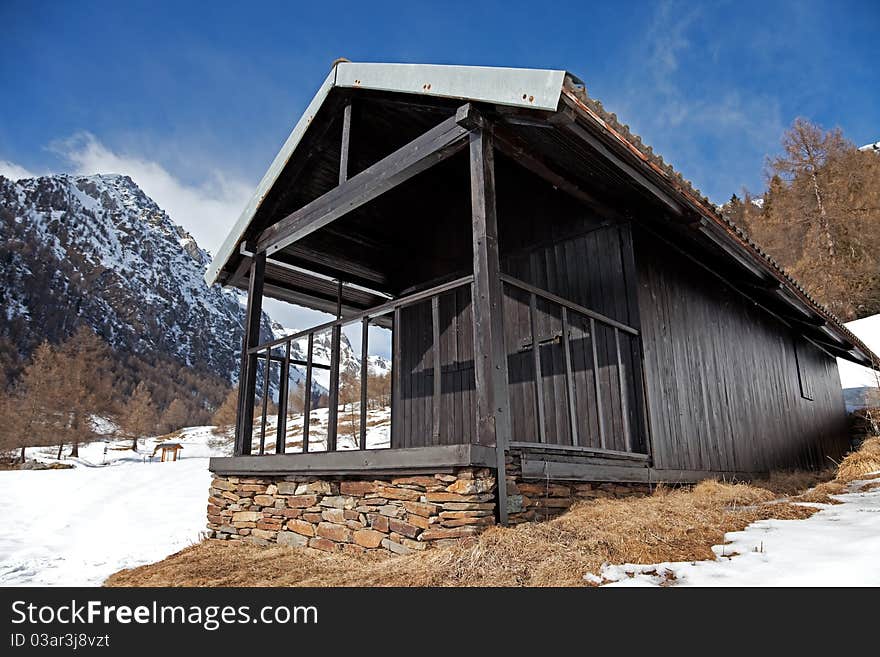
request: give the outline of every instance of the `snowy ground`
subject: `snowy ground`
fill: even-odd
[[[857,491],[865,482],[854,482],[850,493],[834,497],[843,503],[836,505],[817,505],[821,510],[810,518],[801,520],[768,520],[756,522],[742,531],[729,533],[725,536],[726,544],[712,548],[718,557],[715,561],[681,562],[646,565],[625,564],[604,566],[599,578],[587,576],[593,581],[615,586],[880,586],[880,487],[863,493]]]
[[[79,459],[62,459],[75,467],[64,470],[26,470],[0,471],[0,508],[6,529],[0,536],[0,586],[97,586],[117,570],[157,561],[199,540],[204,527],[209,482],[208,461],[210,456],[228,455],[232,443],[212,435],[210,426],[183,429],[175,440],[183,445],[180,461],[162,463],[149,457],[157,441],[153,439],[140,440],[137,454],[130,450],[130,440],[99,441],[81,447]],[[389,411],[369,412],[368,446],[388,447]],[[310,450],[321,451],[326,443],[327,409],[316,409],[310,431]],[[289,452],[301,450],[302,416],[290,418],[287,444]],[[56,448],[28,448],[26,457],[48,463],[55,462]],[[339,449],[351,449],[355,442],[343,434],[350,416],[340,411]],[[267,451],[274,451],[275,419],[267,427]]]

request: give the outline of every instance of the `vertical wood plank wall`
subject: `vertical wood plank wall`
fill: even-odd
[[[638,317],[634,317],[625,272],[624,248],[628,248],[628,225],[608,225],[506,257],[501,265],[505,273],[631,326],[638,327]],[[626,400],[622,405],[617,365],[617,346],[613,329],[596,322],[594,332],[588,318],[569,311],[571,359],[577,420],[577,446],[629,451],[622,413],[627,408],[630,429],[635,436],[641,436],[643,431],[635,395],[636,373],[632,357],[638,353],[634,337],[619,333]],[[535,370],[530,348],[529,294],[509,287],[505,296],[505,330],[509,353],[509,373],[514,441],[538,442],[540,433],[537,424]],[[537,335],[539,343],[546,443],[573,446],[567,403],[561,312],[559,305],[537,299]],[[598,377],[593,367],[593,341],[595,341]],[[634,451],[644,451],[636,438]],[[600,394],[599,405],[596,400],[597,380]]]
[[[813,402],[801,397],[795,353],[795,337],[783,324],[669,248],[660,251],[647,239],[636,234],[635,250],[653,460],[655,468],[723,472],[761,472],[780,467],[812,467],[832,465],[829,458],[838,459],[847,446],[844,406],[836,361],[805,341],[798,344],[801,372],[812,381]]]

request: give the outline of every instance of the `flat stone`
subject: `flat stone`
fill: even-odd
[[[277,488],[277,493],[283,495],[296,495],[302,493],[297,493],[298,484],[294,482],[281,481],[276,484]]]
[[[357,555],[361,555],[366,553],[366,548],[358,545],[352,544],[343,544],[342,547],[342,551],[345,553]]]
[[[375,492],[376,488],[375,482],[369,481],[364,481],[353,480],[349,481],[344,481],[340,482],[340,493],[344,495],[362,496],[366,494]]]
[[[430,541],[434,540],[458,538],[473,536],[479,532],[478,528],[471,526],[462,526],[458,527],[436,527],[423,531],[419,537],[420,541]]]
[[[419,501],[422,496],[421,492],[403,488],[383,487],[378,491],[381,496],[390,500],[398,500]]]
[[[355,544],[363,547],[372,549],[380,546],[386,535],[381,532],[370,529],[362,529],[354,531],[352,537]]]
[[[425,543],[403,537],[400,544],[413,550],[422,551],[420,550],[424,550],[429,546]]]
[[[279,519],[269,518],[264,518],[256,523],[257,529],[273,531],[277,531],[281,529],[283,521]]]
[[[308,543],[309,539],[305,536],[300,534],[288,531],[282,531],[277,534],[277,544],[294,547],[305,547]]]
[[[449,492],[469,495],[486,493],[494,490],[495,484],[495,477],[491,477],[483,479],[460,479],[445,488]]]
[[[441,482],[447,483],[451,483],[457,481],[457,477],[453,475],[447,474],[434,474],[434,478]]]
[[[300,520],[294,519],[288,521],[286,525],[288,530],[301,535],[311,537],[315,535],[316,528],[314,524]]]
[[[402,507],[394,505],[386,505],[377,508],[378,512],[382,515],[390,517],[396,517],[404,511]]]
[[[255,536],[247,536],[244,540],[250,543],[257,545],[261,547],[266,547],[270,545],[269,540]]]
[[[288,509],[284,508],[275,510],[275,513],[286,518],[299,518],[302,514],[302,509]]]
[[[403,485],[409,485],[425,487],[433,487],[439,482],[432,476],[410,476],[408,477],[401,477],[392,479],[392,483],[394,486]]]
[[[237,492],[265,493],[266,490],[266,486],[261,484],[239,484],[236,488]]]
[[[549,484],[545,482],[541,483],[520,482],[518,485],[520,492],[535,497],[566,497],[571,495],[571,489],[570,487],[552,483]]]
[[[276,484],[271,484],[267,486],[266,494],[272,496],[273,496],[277,493],[278,489],[278,488]]]
[[[325,507],[330,507],[339,509],[348,508],[354,508],[356,505],[355,497],[339,495],[341,496],[325,496],[320,502],[320,506]]]
[[[240,511],[234,513],[232,517],[233,523],[240,522],[256,522],[257,520],[261,520],[263,516],[261,512],[255,511]]]
[[[270,495],[262,494],[254,496],[254,503],[261,506],[274,506],[275,502],[275,498]]]
[[[393,518],[389,520],[389,526],[390,530],[397,533],[410,538],[415,538],[422,529],[417,526],[398,519]]]
[[[310,513],[305,513],[302,515],[302,519],[308,522],[315,524],[321,522],[322,518],[321,513],[317,512]]]
[[[327,508],[322,511],[322,519],[325,521],[340,524],[344,524],[346,519],[342,509],[334,508]]]
[[[443,520],[450,519],[476,518],[488,516],[492,514],[492,510],[471,510],[469,511],[440,511],[439,517]]]
[[[429,519],[429,518],[413,514],[407,516],[406,520],[411,524],[422,529],[427,529],[431,524],[431,520],[436,520],[436,516]]]
[[[233,491],[236,489],[237,485],[228,481],[224,479],[218,478],[214,478],[211,483],[211,487],[223,491]]]
[[[337,548],[337,544],[330,540],[317,537],[309,539],[308,546],[312,548],[329,552],[334,552]]]
[[[485,510],[495,511],[495,503],[457,502],[448,502],[441,505],[443,510],[454,511]]]
[[[332,523],[322,522],[317,525],[316,534],[317,536],[341,543],[351,542],[352,536],[351,530],[346,527]]]
[[[389,517],[379,514],[372,513],[367,515],[370,526],[374,529],[381,532],[389,532]]]
[[[478,526],[493,525],[495,524],[495,520],[494,516],[483,516],[485,517],[472,518],[450,519],[445,519],[441,521],[442,527],[458,527],[467,525],[470,526]]]
[[[221,494],[222,497],[228,500],[235,501],[239,500],[240,498],[238,495],[232,492],[228,491],[223,491]]]
[[[474,502],[478,503],[483,502],[487,502],[495,498],[492,494],[469,494],[467,495],[442,491],[437,492],[430,492],[426,493],[427,502]]]
[[[286,498],[288,506],[292,508],[302,508],[311,507],[316,504],[318,499],[316,495],[293,495]]]
[[[425,517],[429,517],[432,515],[436,515],[439,510],[438,506],[434,504],[409,501],[405,501],[403,505],[404,507],[409,513]]]

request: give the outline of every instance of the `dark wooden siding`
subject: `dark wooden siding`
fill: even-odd
[[[401,362],[392,365],[400,368],[399,376],[401,412],[395,414],[392,430],[392,447],[413,447],[470,443],[474,440],[475,422],[474,409],[475,397],[473,322],[470,287],[463,287],[439,296],[441,387],[440,438],[433,437],[433,392],[434,388],[432,310],[430,300],[401,309]]]
[[[577,435],[577,441],[573,441],[570,426],[562,334],[561,306],[538,298],[536,304],[544,420],[544,435],[546,443],[626,451],[643,451],[643,431],[635,385],[638,380],[638,345],[634,337],[597,322],[592,326],[589,318],[572,311],[568,314]],[[502,270],[511,276],[630,326],[638,327],[637,307],[633,303],[632,279],[627,279],[630,226],[613,224],[571,235],[509,255],[503,259]],[[540,433],[534,358],[530,346],[529,294],[506,285],[504,311],[511,401],[512,433],[515,441],[539,442]],[[617,339],[619,338],[624,381],[622,386],[626,399],[622,399],[617,360]],[[593,371],[593,346],[598,367]],[[599,404],[595,403],[598,380]]]
[[[649,239],[637,236],[635,248],[653,462],[657,469],[726,472],[762,472],[773,468],[828,466],[847,446],[843,398],[835,360],[807,342],[799,339],[797,354],[802,374],[810,379],[813,401],[802,398],[795,349],[796,336],[782,323],[671,248],[658,249]]]

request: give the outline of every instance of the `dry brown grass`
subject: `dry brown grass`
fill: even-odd
[[[604,562],[651,562],[713,558],[711,546],[721,542],[725,532],[738,530],[761,518],[806,518],[816,510],[783,503],[772,503],[776,495],[769,490],[745,484],[727,484],[708,480],[691,489],[659,488],[653,495],[641,498],[605,499],[580,503],[558,518],[544,523],[529,523],[513,528],[493,528],[468,544],[400,557],[373,555],[366,558],[281,547],[259,548],[243,544],[207,541],[175,554],[159,563],[117,573],[106,582],[112,586],[584,586],[583,574],[598,571]]]
[[[845,457],[838,467],[837,479],[846,482],[862,478],[866,475],[880,470],[880,437],[873,437],[865,440],[858,451],[851,453]]]
[[[262,548],[236,542],[204,541],[154,564],[116,573],[104,584],[114,586],[585,586],[585,573],[598,573],[604,563],[651,563],[713,559],[712,546],[723,542],[725,533],[742,529],[760,519],[802,519],[818,511],[792,502],[835,502],[830,496],[845,492],[852,480],[877,478],[869,473],[880,470],[880,438],[873,438],[843,460],[835,479],[826,480],[835,473],[783,472],[750,484],[707,480],[691,488],[658,487],[652,495],[639,498],[601,499],[582,502],[554,520],[508,528],[494,527],[470,542],[401,557],[379,554],[353,556],[277,546]],[[861,491],[880,487],[879,481],[862,486]]]

